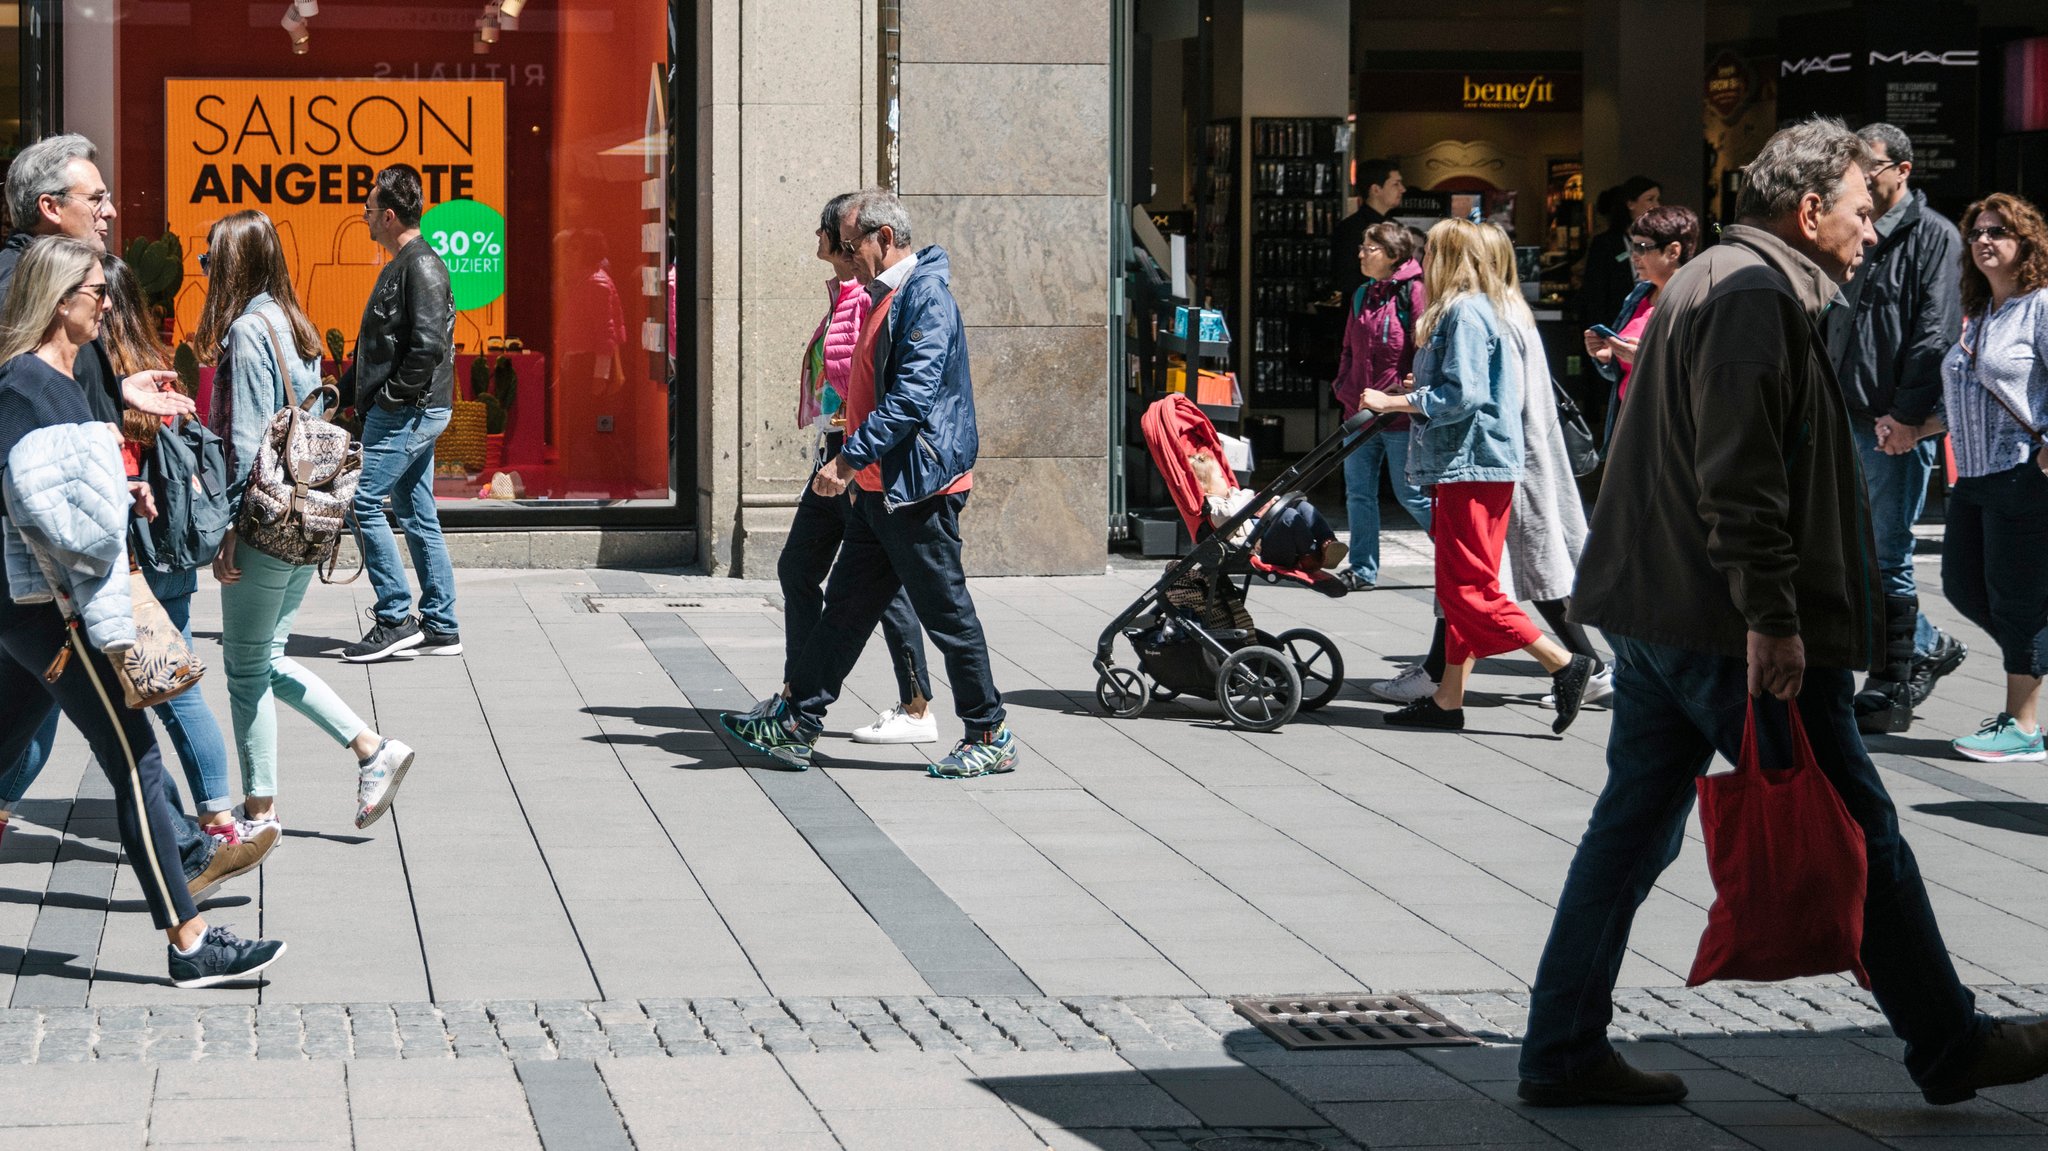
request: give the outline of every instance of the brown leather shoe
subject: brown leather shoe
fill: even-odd
[[[1674,1073],[1644,1071],[1632,1066],[1617,1052],[1611,1052],[1608,1059],[1562,1083],[1542,1084],[1521,1080],[1517,1094],[1523,1102],[1536,1107],[1557,1107],[1593,1104],[1630,1105],[1676,1104],[1687,1096],[1688,1090],[1682,1079]]]
[[[2048,1073],[2048,1021],[2022,1025],[1995,1019],[1977,1055],[1962,1073],[1938,1084],[1923,1087],[1923,1096],[1930,1105],[1945,1105],[1968,1101],[1984,1088],[2026,1082]]]
[[[208,896],[223,883],[257,868],[277,844],[281,834],[278,826],[271,825],[237,844],[219,846],[204,871],[188,883],[189,894],[195,902]]]

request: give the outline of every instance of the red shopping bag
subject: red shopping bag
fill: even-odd
[[[1763,982],[1848,971],[1866,988],[1869,982],[1860,961],[1867,877],[1867,858],[1863,833],[1816,762],[1796,706],[1789,706],[1793,762],[1768,769],[1758,760],[1756,700],[1750,700],[1740,757],[1735,772],[1699,777],[1697,787],[1709,866],[1716,893],[1687,986],[1723,979]]]

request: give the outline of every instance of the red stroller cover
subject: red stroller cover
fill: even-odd
[[[1206,448],[1219,463],[1226,483],[1233,491],[1239,487],[1219,437],[1209,418],[1183,394],[1173,393],[1150,405],[1141,418],[1141,428],[1151,458],[1158,469],[1193,539],[1201,539],[1210,530],[1206,500],[1188,457]],[[1346,592],[1342,584],[1325,571],[1274,566],[1255,554],[1248,556],[1251,566],[1261,573],[1308,585],[1328,595],[1341,596]]]

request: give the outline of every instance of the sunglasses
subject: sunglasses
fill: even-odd
[[[1666,245],[1650,240],[1630,240],[1627,244],[1629,252],[1639,255],[1646,255],[1654,251],[1659,250]]]
[[[854,254],[867,237],[876,234],[881,228],[864,229],[858,236],[850,240],[840,238],[837,244],[837,251],[842,255],[850,257]]]
[[[80,285],[73,293],[90,293],[94,295],[97,301],[105,301],[109,290],[109,285],[104,281],[99,283]]]
[[[197,263],[202,275],[210,275],[210,252],[203,252],[198,254],[197,259]]]
[[[1967,242],[1974,243],[1984,240],[1996,241],[2004,239],[2013,233],[2006,227],[1997,225],[1972,228],[1963,234]]]

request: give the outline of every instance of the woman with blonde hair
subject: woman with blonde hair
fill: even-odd
[[[357,828],[373,824],[388,808],[415,755],[411,747],[373,731],[326,683],[285,653],[291,626],[315,571],[240,546],[230,530],[212,566],[221,586],[223,655],[244,794],[244,832],[280,825],[275,810],[277,765],[275,704],[280,698],[354,753],[358,766]],[[228,448],[230,506],[239,506],[272,416],[287,404],[302,401],[320,387],[318,337],[296,299],[280,240],[267,215],[247,209],[222,219],[210,230],[205,263],[210,284],[194,340],[199,357],[218,361],[211,423]]]
[[[1521,648],[1536,658],[1551,675],[1557,715],[1551,729],[1561,734],[1575,718],[1595,662],[1586,656],[1572,654],[1542,634],[1501,589],[1500,570],[1511,507],[1524,467],[1522,364],[1509,327],[1493,300],[1500,291],[1481,225],[1449,218],[1429,230],[1423,277],[1431,301],[1418,323],[1414,391],[1397,395],[1371,388],[1360,394],[1360,407],[1380,413],[1406,413],[1418,417],[1410,443],[1409,478],[1432,492],[1437,595],[1446,623],[1446,667],[1435,694],[1414,701],[1387,716],[1389,725],[1462,731],[1464,689],[1475,659]]]
[[[282,941],[243,941],[224,928],[209,929],[195,908],[196,885],[188,885],[177,847],[176,813],[169,801],[161,754],[147,713],[117,703],[118,681],[107,652],[83,642],[83,630],[70,625],[46,588],[38,602],[16,602],[17,581],[10,571],[6,594],[0,594],[0,763],[15,763],[54,707],[80,730],[111,785],[119,839],[156,926],[167,934],[169,978],[179,987],[200,987],[253,976],[284,953]],[[78,355],[99,333],[108,304],[106,275],[92,246],[73,238],[52,236],[31,243],[16,269],[0,319],[0,492],[5,492],[11,458],[41,452],[48,434],[70,426],[94,424],[92,407],[74,373]],[[118,466],[118,433],[106,424],[104,446],[75,441],[65,459],[35,459],[37,466],[70,467],[69,475],[97,490],[89,463],[110,471]],[[268,847],[252,843],[220,847],[215,856],[253,867]],[[136,511],[147,519],[155,508],[143,497]]]

